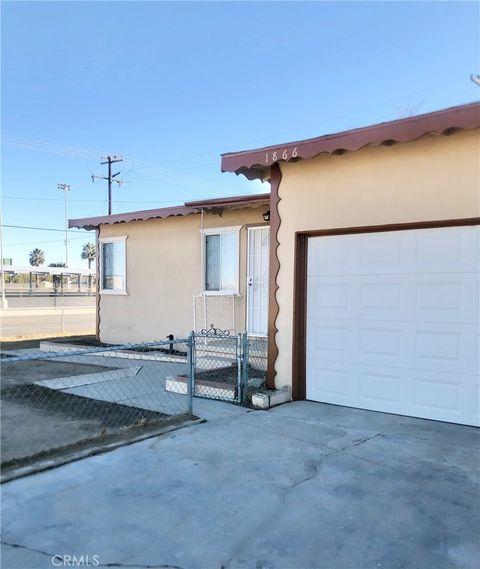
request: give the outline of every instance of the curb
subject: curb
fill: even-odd
[[[15,468],[6,473],[1,476],[0,483],[2,484],[41,472],[47,471],[61,466],[93,456],[109,452],[121,447],[126,446],[184,428],[208,422],[204,419],[189,420],[177,425],[172,425],[160,428],[127,440],[118,441],[107,444],[94,446],[86,449],[61,456],[41,460],[31,465]]]

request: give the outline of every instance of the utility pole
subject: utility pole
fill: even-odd
[[[108,215],[112,215],[112,183],[115,182],[120,186],[123,182],[123,180],[115,179],[120,173],[120,171],[112,175],[112,164],[123,161],[122,156],[110,155],[101,158],[104,160],[100,163],[103,165],[108,164],[108,176],[102,176],[92,175],[91,177],[93,183],[97,179],[104,179],[108,181]]]
[[[64,183],[59,185],[58,183],[57,188],[64,191],[64,198],[65,196],[64,204],[65,226],[65,264],[68,268],[68,221],[67,198],[67,194],[70,190],[70,186]]]
[[[5,274],[4,269],[3,234],[2,208],[0,206],[0,246],[1,268],[1,308],[4,309],[8,308],[8,302],[5,295],[5,282],[4,278]]]
[[[473,74],[470,75],[470,80],[478,86],[480,86],[480,75],[478,74],[475,75]]]

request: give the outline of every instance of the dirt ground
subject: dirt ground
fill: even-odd
[[[1,382],[2,388],[14,385],[34,382],[40,380],[66,377],[110,371],[115,368],[104,366],[71,362],[44,360],[30,360],[13,363],[9,363],[8,358],[1,363]],[[48,357],[47,352],[45,357]]]
[[[96,443],[109,436],[128,435],[128,430],[136,426],[142,427],[153,422],[156,426],[163,421],[167,422],[169,417],[161,413],[106,401],[101,401],[68,393],[32,383],[39,380],[90,374],[111,371],[117,368],[84,363],[43,360],[34,360],[8,363],[8,358],[2,362],[1,377],[1,427],[2,468],[29,463],[50,453],[58,453],[59,449],[67,450],[87,442]]]

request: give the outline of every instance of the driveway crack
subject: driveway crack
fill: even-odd
[[[94,565],[97,567],[114,567],[125,568],[148,569],[183,569],[181,566],[166,564],[155,565],[134,563],[136,564],[113,562],[108,563],[99,563]],[[1,540],[0,544],[17,549],[29,551],[53,558],[54,557],[62,557],[61,555],[49,552],[36,548],[30,547],[16,543]]]
[[[289,490],[302,484],[311,480],[317,475],[318,471],[318,465],[314,464],[316,465],[313,465],[312,472],[307,476],[301,480],[292,484],[285,488],[285,490]]]
[[[361,445],[379,436],[384,435],[382,434],[384,433],[380,432],[374,435],[364,438],[351,445],[348,445],[343,448],[337,450],[339,451],[336,452],[342,452],[348,449],[350,449]]]

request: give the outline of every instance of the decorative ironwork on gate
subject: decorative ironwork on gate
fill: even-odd
[[[194,360],[192,373],[193,379],[193,392],[194,396],[227,401],[239,404],[247,404],[251,398],[251,392],[264,387],[266,376],[266,366],[267,348],[266,338],[259,338],[249,337],[245,331],[232,336],[228,330],[220,330],[211,324],[210,328],[193,334],[193,356]]]

